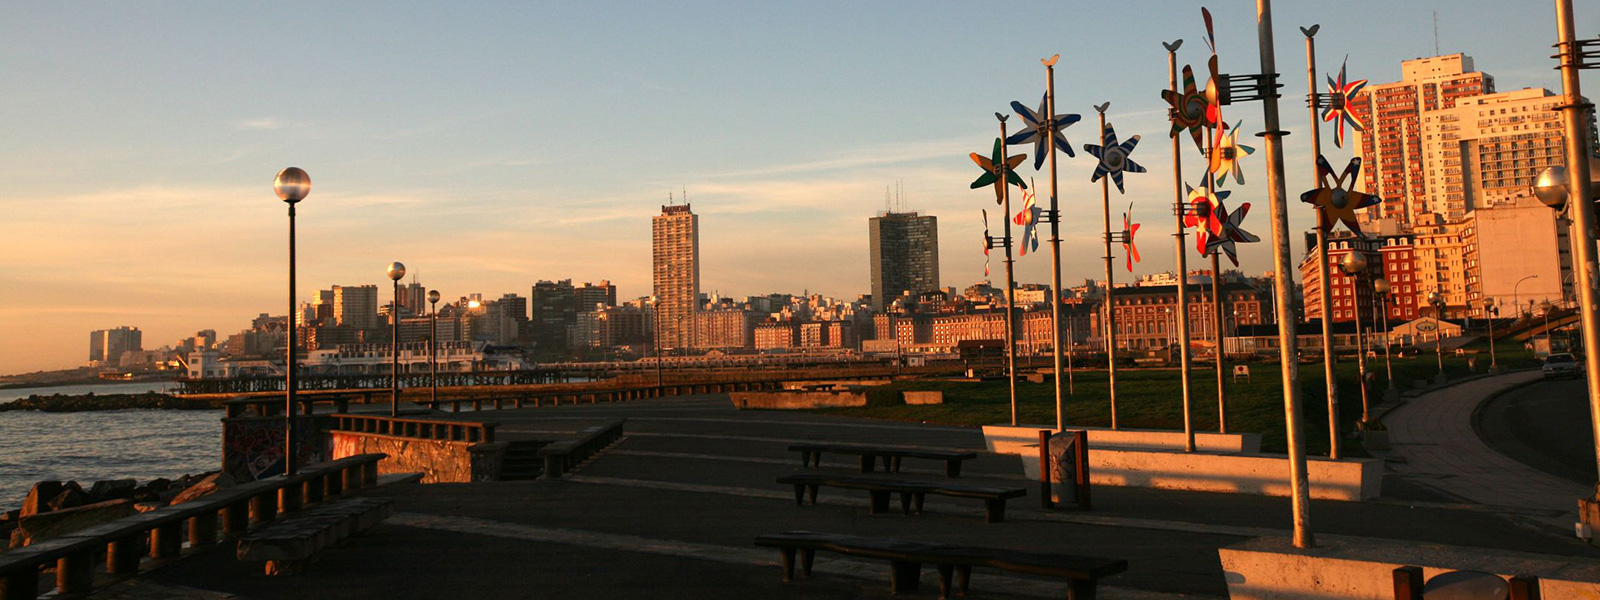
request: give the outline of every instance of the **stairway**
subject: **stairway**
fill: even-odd
[[[542,460],[538,455],[538,451],[548,443],[547,441],[531,440],[509,441],[505,455],[499,479],[503,481],[537,479],[543,472]]]

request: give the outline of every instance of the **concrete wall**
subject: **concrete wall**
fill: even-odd
[[[920,405],[943,404],[943,395],[942,391],[904,391],[903,398],[906,405]]]
[[[1134,450],[1096,448],[1091,434],[1089,461],[1092,484],[1276,496],[1290,496],[1288,461],[1286,455]],[[1312,456],[1308,461],[1311,498],[1352,501],[1376,499],[1380,496],[1383,462],[1377,459],[1343,459],[1336,461]],[[1039,475],[1039,460],[1036,447],[1019,455],[1027,477],[1036,481]]]
[[[1121,449],[1167,450],[1184,450],[1185,436],[1182,431],[1139,429],[1116,429],[1085,427],[1069,427],[1068,430],[1087,430],[1091,452],[1098,447],[1115,447]],[[996,425],[982,427],[986,444],[990,452],[1002,454],[1021,454],[1023,446],[1029,446],[1031,452],[1037,452],[1038,431],[1042,429],[1055,429],[1048,425],[1026,425],[1012,426]],[[1219,452],[1260,452],[1260,433],[1235,433],[1195,432],[1196,450]]]
[[[774,392],[731,392],[730,397],[734,407],[741,409],[803,409],[829,407],[860,407],[866,405],[867,400],[865,391],[815,391],[811,392],[793,391],[778,391]]]
[[[1218,550],[1232,600],[1324,599],[1393,600],[1392,570],[1402,566],[1422,566],[1425,580],[1451,570],[1471,570],[1492,573],[1505,577],[1520,575],[1540,577],[1540,597],[1550,599],[1600,599],[1600,562],[1590,559],[1364,538],[1318,535],[1316,548],[1297,550],[1287,538],[1258,538]]]
[[[334,459],[366,453],[381,452],[389,456],[378,464],[380,474],[403,473],[423,473],[422,483],[460,483],[498,480],[507,444],[503,443],[482,444],[470,442],[431,440],[337,431],[330,433]]]

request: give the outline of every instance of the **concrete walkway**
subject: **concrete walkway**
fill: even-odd
[[[1528,371],[1483,378],[1434,391],[1412,399],[1388,414],[1384,420],[1390,431],[1393,452],[1405,461],[1390,463],[1395,473],[1412,481],[1471,503],[1497,507],[1570,532],[1577,516],[1577,500],[1593,493],[1586,487],[1545,473],[1499,453],[1480,439],[1473,426],[1474,411],[1498,392],[1540,380],[1541,372]]]

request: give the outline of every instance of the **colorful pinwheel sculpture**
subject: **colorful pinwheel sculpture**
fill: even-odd
[[[987,158],[975,153],[970,153],[970,158],[979,166],[985,170],[984,174],[979,177],[970,185],[971,190],[990,185],[994,186],[997,204],[1003,201],[1003,190],[1002,186],[1008,183],[1026,190],[1027,186],[1015,172],[1016,167],[1023,163],[1027,159],[1026,154],[1013,155],[1002,161],[1003,144],[1001,138],[995,138],[991,157]]]
[[[1186,64],[1182,70],[1184,89],[1181,93],[1173,90],[1163,90],[1161,95],[1169,105],[1169,114],[1172,122],[1171,137],[1175,137],[1183,130],[1189,130],[1197,148],[1203,148],[1203,144],[1201,128],[1207,126],[1207,116],[1209,112],[1208,98],[1197,90],[1192,68]]]
[[[1231,191],[1221,190],[1214,192],[1206,187],[1195,188],[1185,185],[1188,190],[1188,200],[1193,209],[1184,215],[1185,226],[1199,229],[1196,237],[1197,251],[1207,256],[1207,245],[1210,238],[1221,234],[1225,217],[1221,201],[1231,195]]]
[[[1013,222],[1023,227],[1022,239],[1020,249],[1020,255],[1025,256],[1031,251],[1037,251],[1039,244],[1036,228],[1042,209],[1036,205],[1034,193],[1025,191],[1023,196],[1024,200],[1022,210],[1014,216]]]
[[[1242,125],[1242,120],[1230,128],[1225,123],[1217,129],[1217,134],[1210,158],[1209,170],[1213,175],[1215,184],[1220,186],[1225,182],[1228,174],[1232,173],[1237,183],[1242,185],[1244,181],[1242,170],[1239,160],[1241,156],[1253,154],[1256,149],[1238,143],[1237,138],[1239,129]]]
[[[1127,212],[1124,213],[1123,245],[1127,256],[1127,268],[1129,272],[1133,272],[1133,265],[1142,260],[1134,243],[1134,237],[1141,224],[1131,223],[1130,216],[1132,205],[1131,201]]]
[[[1088,143],[1084,146],[1085,150],[1100,160],[1090,181],[1098,181],[1103,177],[1109,176],[1116,186],[1120,193],[1125,193],[1122,176],[1123,172],[1142,173],[1147,169],[1128,158],[1141,137],[1136,134],[1126,141],[1119,144],[1113,126],[1107,122],[1104,133],[1105,147]]]
[[[1082,117],[1077,114],[1055,114],[1053,132],[1049,122],[1044,117],[1048,112],[1048,94],[1042,100],[1037,111],[1031,110],[1019,102],[1013,101],[1010,105],[1028,127],[1010,136],[1005,141],[1009,145],[1032,143],[1036,144],[1035,157],[1035,170],[1040,169],[1047,157],[1051,134],[1055,139],[1055,147],[1071,157],[1076,156],[1070,144],[1061,132],[1067,127],[1079,121]]]
[[[1223,122],[1220,114],[1221,100],[1221,88],[1222,84],[1219,73],[1218,61],[1212,16],[1207,8],[1202,7],[1202,14],[1206,30],[1206,41],[1211,52],[1211,56],[1208,61],[1209,78],[1205,91],[1206,108],[1205,119],[1205,126],[1214,128]]]
[[[991,241],[987,218],[987,210],[982,210],[984,226],[983,251],[985,257],[984,268],[984,274],[987,278],[990,274],[990,258]]]
[[[1304,193],[1301,197],[1302,202],[1310,204],[1323,212],[1324,218],[1320,225],[1325,232],[1331,229],[1335,220],[1341,222],[1358,237],[1364,238],[1358,224],[1356,210],[1378,204],[1383,200],[1377,196],[1355,191],[1354,187],[1358,178],[1361,162],[1359,157],[1353,158],[1342,173],[1336,177],[1332,168],[1323,156],[1318,156],[1318,171],[1322,186]]]
[[[1230,212],[1219,205],[1216,211],[1221,227],[1221,232],[1217,235],[1210,236],[1206,241],[1207,247],[1203,254],[1210,255],[1220,250],[1226,254],[1236,268],[1239,264],[1236,253],[1236,243],[1249,243],[1260,242],[1258,237],[1241,228],[1242,219],[1248,214],[1250,203],[1242,203],[1236,211]]]
[[[1332,101],[1322,112],[1323,121],[1332,121],[1335,125],[1335,141],[1336,147],[1342,148],[1344,139],[1344,126],[1347,122],[1355,131],[1364,131],[1364,126],[1351,110],[1351,106],[1357,96],[1366,84],[1367,80],[1346,82],[1347,57],[1342,65],[1337,80],[1331,77],[1328,78],[1329,92]]]

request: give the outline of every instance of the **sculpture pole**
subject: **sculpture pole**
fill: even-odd
[[[1186,197],[1181,166],[1181,140],[1174,134],[1171,138],[1173,161],[1174,201],[1177,281],[1176,288],[1176,305],[1177,317],[1175,321],[1179,341],[1180,371],[1184,419],[1186,451],[1193,451],[1195,447],[1191,421],[1192,405],[1190,382],[1190,333],[1188,321],[1190,316],[1187,293],[1186,230],[1184,219],[1186,212]],[[1176,52],[1182,43],[1181,39],[1165,46],[1168,52],[1170,90],[1175,94],[1180,93],[1176,57]]]

